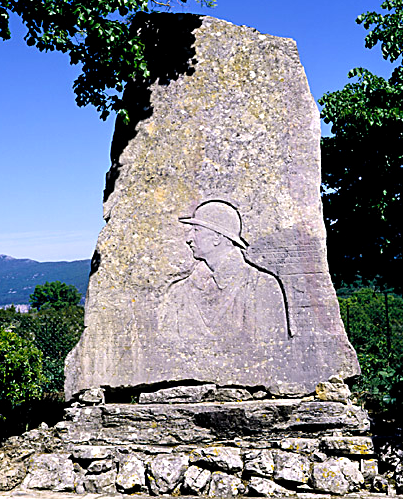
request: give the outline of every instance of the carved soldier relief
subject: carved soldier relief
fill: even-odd
[[[257,358],[281,355],[281,350],[288,336],[286,305],[282,289],[277,279],[268,273],[253,266],[245,260],[243,252],[248,245],[241,237],[242,221],[238,211],[229,203],[219,200],[203,202],[197,207],[192,216],[178,219],[185,225],[186,242],[189,246],[195,260],[195,265],[190,275],[171,284],[164,300],[160,316],[161,325],[170,338],[176,337],[177,341],[189,341],[189,347],[195,355],[215,351],[223,361],[236,358],[246,360],[246,368],[251,368]]]

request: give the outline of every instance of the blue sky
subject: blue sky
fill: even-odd
[[[15,16],[11,21],[12,41],[0,42],[0,200],[1,206],[0,233],[0,254],[43,261],[53,261],[91,258],[98,234],[104,224],[102,217],[102,199],[105,175],[110,166],[109,153],[114,124],[114,116],[103,122],[92,108],[78,108],[75,103],[72,84],[80,69],[70,66],[66,55],[54,53],[40,53],[34,48],[26,46],[23,40],[25,29]],[[188,7],[175,10],[203,13],[255,28],[262,32],[295,39],[313,95],[316,100],[325,92],[342,88],[347,82],[347,71],[356,66],[366,67],[377,74],[388,77],[391,71],[391,64],[382,60],[379,48],[369,50],[364,47],[365,29],[355,23],[355,18],[364,11],[380,9],[381,0],[342,0],[334,1],[312,0],[290,0],[283,2],[271,0],[219,0],[216,9],[200,9],[193,0],[188,0]],[[330,134],[329,127],[323,127],[323,133]]]

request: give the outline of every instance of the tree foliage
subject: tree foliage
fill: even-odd
[[[365,29],[372,29],[365,39],[366,47],[373,48],[379,42],[381,46],[382,53],[384,58],[388,59],[392,62],[396,60],[402,55],[403,49],[403,28],[402,24],[403,14],[403,4],[402,0],[386,0],[381,5],[382,9],[389,11],[383,14],[372,12],[367,12],[357,17],[357,24],[363,24]]]
[[[94,105],[102,119],[106,119],[112,110],[128,118],[121,97],[124,84],[136,76],[148,77],[148,72],[142,43],[130,30],[131,21],[136,12],[149,11],[149,0],[31,0],[27,1],[9,0],[0,0],[0,38],[6,40],[10,38],[9,19],[10,13],[15,13],[20,17],[28,30],[25,39],[28,46],[35,46],[41,51],[58,51],[69,54],[71,65],[81,64],[82,72],[74,82],[73,87],[76,97],[76,101],[79,106]],[[151,1],[151,6],[170,8],[171,0],[161,2]],[[207,0],[198,0],[201,5],[212,6],[214,2]],[[183,5],[188,0],[176,0]]]
[[[7,411],[27,401],[40,397],[42,390],[42,384],[45,378],[42,369],[42,353],[35,345],[32,339],[21,337],[11,328],[0,327],[0,420]]]
[[[59,281],[47,282],[45,284],[36,286],[34,292],[30,297],[30,302],[32,307],[38,310],[43,310],[51,308],[57,310],[59,310],[66,307],[78,305],[81,299],[81,295],[75,286],[66,284]]]
[[[51,308],[39,311],[34,309],[27,313],[20,313],[13,307],[5,310],[0,308],[0,441],[4,438],[37,426],[42,420],[53,426],[63,415],[64,360],[67,354],[76,344],[84,329],[84,308],[79,306],[71,306],[56,310]]]
[[[400,277],[402,273],[402,225],[399,217],[402,212],[403,158],[403,68],[401,61],[388,80],[380,77],[363,68],[356,68],[350,71],[349,77],[356,80],[347,84],[342,90],[325,94],[319,102],[323,105],[322,116],[326,123],[332,123],[333,136],[322,139],[322,155],[324,194],[323,198],[325,220],[327,224],[330,269],[338,286],[342,280],[351,283],[358,272],[372,279],[378,274],[382,275],[386,283],[401,292],[403,288]],[[363,24],[366,29],[372,28],[366,38],[366,46],[371,48],[380,42],[384,58],[394,62],[402,55],[403,43],[403,0],[391,0],[382,3],[381,7],[389,12],[385,15],[369,12],[358,17],[357,22]]]
[[[403,301],[402,297],[386,292],[381,292],[373,286],[367,287],[351,287],[338,290],[341,314],[350,340],[356,350],[361,367],[362,374],[353,387],[353,394],[369,408],[379,412],[387,410],[396,411],[403,409]]]

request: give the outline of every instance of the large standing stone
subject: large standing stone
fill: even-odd
[[[359,373],[357,358],[345,335],[328,270],[320,193],[319,115],[293,40],[274,37],[216,19],[191,15],[160,14],[138,18],[148,51],[150,79],[129,84],[125,96],[132,117],[129,127],[117,122],[112,149],[112,167],[107,177],[104,210],[107,223],[100,235],[94,255],[86,305],[86,331],[66,362],[66,395],[68,399],[81,390],[101,386],[120,387],[189,380],[220,385],[263,386],[272,394],[312,394],[317,383],[337,374],[344,379]]]

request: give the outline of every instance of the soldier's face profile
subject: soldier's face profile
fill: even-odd
[[[204,227],[196,225],[192,225],[187,235],[187,242],[192,250],[194,258],[197,259],[205,260],[210,254],[216,250],[216,245],[215,243],[217,236],[216,232]]]

